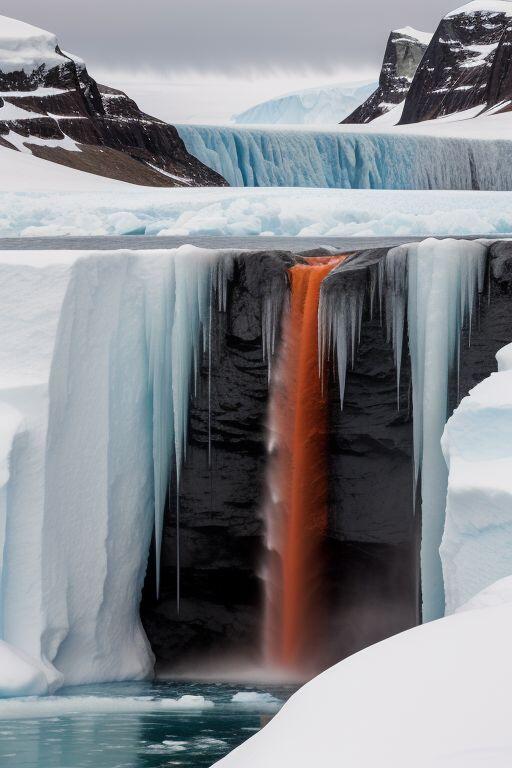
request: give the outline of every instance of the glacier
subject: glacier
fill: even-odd
[[[407,133],[354,132],[342,128],[333,130],[223,126],[177,125],[177,129],[189,152],[224,177],[231,186],[260,187],[320,187],[350,189],[399,189],[512,190],[511,144],[505,140],[494,141]]]
[[[450,615],[495,581],[512,576],[512,343],[497,353],[498,371],[472,389],[462,401],[446,425],[442,440],[442,446],[448,469],[448,488],[446,506],[446,524],[440,553],[442,561],[446,593],[446,612]]]
[[[262,102],[234,116],[233,121],[237,124],[292,124],[296,125],[305,124],[337,124],[350,114],[366,100],[377,87],[377,82],[349,82],[315,87],[289,93],[279,97]]]

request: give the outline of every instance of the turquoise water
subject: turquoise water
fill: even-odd
[[[156,768],[174,766],[186,768],[207,768],[260,729],[278,710],[294,689],[289,686],[254,686],[208,683],[166,683],[133,683],[69,688],[52,697],[9,700],[0,701],[0,767],[13,768]]]

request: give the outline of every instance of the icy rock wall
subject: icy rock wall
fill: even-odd
[[[340,131],[328,131],[246,128],[227,126],[207,126],[179,125],[178,131],[190,153],[222,175],[231,186],[321,187],[359,189],[453,189],[512,190],[512,174],[509,143],[423,136],[352,133]]]
[[[448,469],[448,489],[446,505],[446,522],[441,549],[446,595],[446,613],[453,613],[478,593],[496,581],[512,575],[512,343],[497,353],[498,371],[477,385],[462,401],[446,425],[442,440],[442,446]]]
[[[361,332],[363,309],[368,305],[370,316],[378,312],[394,350],[397,375],[397,408],[408,406],[400,399],[400,376],[406,328],[411,366],[415,485],[420,489],[422,515],[421,554],[422,614],[424,622],[438,618],[444,614],[444,586],[439,550],[444,528],[447,474],[440,443],[449,410],[450,381],[457,376],[462,328],[467,325],[470,337],[479,294],[484,290],[488,247],[478,242],[430,239],[420,243],[391,249],[384,259],[374,259],[369,251],[367,273],[355,272],[341,297],[329,291],[329,281],[336,277],[336,271],[327,281],[320,301],[320,348],[322,360],[335,356],[341,403],[343,407],[347,369],[352,367]]]

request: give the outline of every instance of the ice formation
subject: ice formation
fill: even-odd
[[[444,612],[443,578],[439,550],[444,528],[447,473],[440,445],[441,438],[448,414],[448,394],[450,377],[457,374],[461,328],[466,324],[471,329],[478,294],[483,291],[487,257],[487,245],[479,242],[429,239],[420,243],[391,249],[379,264],[368,262],[368,276],[363,269],[350,275],[350,260],[338,268],[341,273],[349,271],[340,291],[330,289],[336,270],[324,283],[319,310],[321,362],[335,352],[342,405],[347,367],[353,362],[361,327],[363,309],[369,294],[370,312],[385,312],[388,339],[393,343],[399,385],[405,325],[407,319],[409,352],[411,360],[414,427],[414,469],[416,484],[421,488],[422,514],[421,575],[422,579],[423,621],[439,618]]]
[[[180,125],[178,131],[190,153],[218,172],[233,186],[250,186],[319,187],[361,189],[447,189],[512,190],[512,173],[509,162],[509,142],[497,140],[491,143],[485,140],[407,134],[351,132],[344,130],[302,130],[251,127]]]
[[[153,529],[158,556],[163,512],[173,461],[177,484],[185,450],[188,401],[207,342],[213,297],[223,308],[232,259],[230,254],[185,247],[175,251],[94,253],[70,265],[71,258],[63,251],[61,264],[28,255],[33,264],[2,264],[0,331],[3,351],[0,398],[3,431],[0,443],[1,623],[0,639],[30,658],[38,675],[44,674],[48,691],[61,684],[142,678],[152,672],[153,657],[139,618],[138,609]],[[21,674],[19,692],[27,689]]]
[[[335,124],[339,123],[363,102],[375,89],[377,84],[373,82],[356,82],[315,87],[291,93],[258,104],[233,117],[236,124]]]
[[[497,354],[499,370],[474,388],[462,401],[446,425],[443,436],[442,445],[448,468],[448,489],[446,505],[446,523],[441,550],[446,594],[446,611],[451,614],[490,584],[512,575],[512,346],[510,344]]]
[[[7,192],[1,194],[0,237],[29,237],[71,235],[157,235],[183,238],[202,236],[235,236],[363,237],[379,236],[392,237],[424,236],[427,231],[434,236],[475,235],[496,235],[512,233],[512,193],[454,191],[348,190],[324,189],[260,189],[256,188],[155,190],[137,191],[120,182],[112,182],[116,191],[107,191],[106,180],[71,170],[28,155],[20,155],[19,160],[27,160],[26,173],[32,177],[36,193],[11,194]],[[0,186],[5,190],[22,166],[8,165],[7,179],[0,173]],[[52,175],[40,167],[34,168],[32,162],[52,168]],[[63,171],[63,176],[53,173],[54,169]],[[17,154],[5,149],[10,158]],[[0,162],[5,160],[0,146]],[[43,192],[49,186],[54,192]],[[91,179],[102,184],[90,184]]]

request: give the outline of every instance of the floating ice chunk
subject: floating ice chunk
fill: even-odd
[[[266,707],[271,706],[269,707],[279,706],[281,702],[271,694],[266,692],[255,692],[246,691],[242,692],[239,692],[233,695],[231,701],[232,703],[249,707],[258,707],[262,706]]]
[[[41,699],[31,698],[23,698],[0,702],[0,720],[15,719],[31,719],[66,716],[85,713],[102,714],[158,713],[163,712],[202,710],[214,707],[214,703],[202,696],[183,696],[178,699],[149,697],[119,696],[114,697],[89,695],[77,696],[57,695]]]

